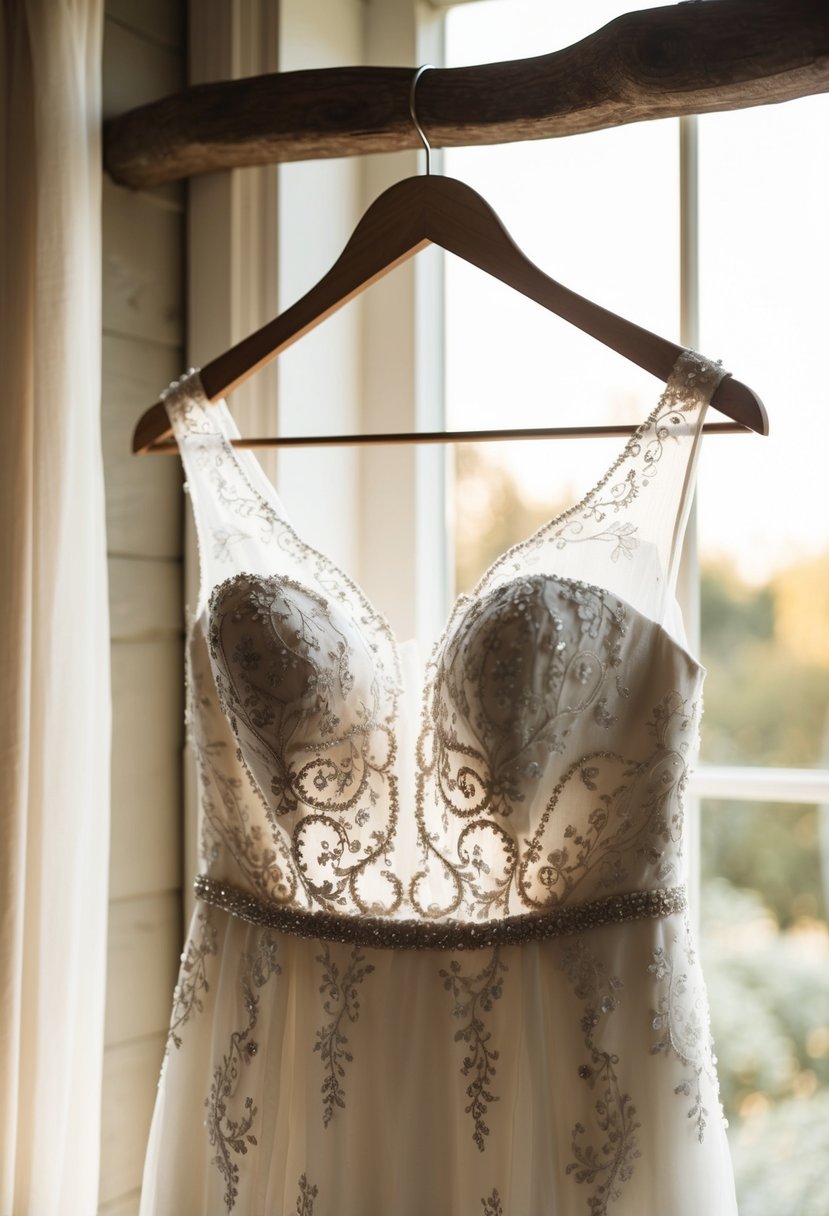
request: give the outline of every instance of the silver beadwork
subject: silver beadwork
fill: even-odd
[[[686,886],[635,891],[557,909],[545,913],[515,916],[485,922],[437,921],[350,916],[308,911],[263,900],[228,883],[199,874],[193,884],[197,898],[246,922],[304,938],[330,941],[384,949],[419,949],[464,950],[539,941],[600,927],[610,924],[665,917],[685,911],[687,907]]]

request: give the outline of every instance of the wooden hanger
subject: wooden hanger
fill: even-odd
[[[456,179],[431,175],[427,159],[427,175],[407,178],[387,189],[367,210],[337,261],[319,282],[278,317],[201,368],[201,382],[208,400],[220,399],[361,292],[429,244],[435,244],[497,278],[666,382],[683,348],[640,327],[574,293],[543,273],[516,245],[489,204],[469,186]],[[769,423],[762,402],[750,388],[728,375],[721,381],[711,403],[734,421],[710,429],[733,430],[747,429],[766,435]],[[164,442],[172,432],[165,406],[161,400],[142,415],[133,437],[133,453],[176,450],[174,444]],[[323,436],[294,439],[292,445],[345,443],[447,441],[471,437],[465,432],[371,436]],[[634,428],[583,427],[475,432],[475,440],[575,433],[583,435],[633,432]],[[239,446],[280,446],[277,437],[234,441]],[[430,151],[411,104],[412,117]],[[423,69],[419,69],[413,82],[413,90]]]

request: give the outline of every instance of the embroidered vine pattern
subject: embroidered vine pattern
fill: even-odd
[[[496,584],[508,579],[511,571],[532,560],[538,560],[545,546],[551,545],[558,550],[575,541],[598,540],[615,544],[611,557],[614,562],[621,556],[631,558],[639,545],[637,525],[617,522],[602,527],[609,512],[617,514],[629,507],[657,474],[667,445],[712,396],[724,373],[720,365],[713,364],[691,351],[685,351],[680,356],[654,410],[638,428],[616,460],[596,485],[577,503],[543,525],[533,535],[511,547],[495,561],[472,592],[473,599]]]
[[[491,1132],[485,1120],[489,1104],[499,1100],[491,1089],[499,1053],[491,1044],[492,1034],[486,1027],[484,1016],[492,1011],[494,1002],[502,996],[504,977],[507,967],[501,959],[499,947],[495,947],[488,962],[479,973],[471,976],[462,974],[460,962],[455,958],[451,959],[448,970],[442,968],[439,973],[445,989],[451,992],[454,1002],[451,1015],[461,1023],[455,1033],[455,1041],[464,1043],[466,1050],[461,1069],[462,1077],[471,1079],[465,1091],[470,1102],[465,1108],[473,1123],[473,1139],[481,1153],[485,1148],[485,1139]]]
[[[314,1202],[318,1195],[318,1187],[309,1182],[305,1173],[300,1176],[298,1184],[299,1188],[299,1192],[296,1204],[296,1212],[297,1216],[313,1216]]]
[[[674,1055],[688,1072],[674,1088],[674,1094],[692,1098],[687,1114],[696,1128],[698,1139],[702,1144],[710,1112],[703,1102],[701,1079],[706,1072],[715,1089],[717,1085],[706,1001],[698,979],[685,970],[678,970],[673,953],[666,953],[662,946],[653,951],[653,959],[648,969],[662,987],[656,1009],[652,1011],[652,1028],[659,1036],[650,1049],[653,1054]],[[687,959],[689,970],[696,966],[694,951],[687,947]],[[675,939],[674,946],[677,951],[679,946]]]
[[[496,1187],[488,1198],[481,1199],[481,1204],[484,1212],[484,1216],[503,1216],[503,1208],[498,1189]]]
[[[250,791],[240,777],[227,770],[227,744],[222,740],[204,740],[199,733],[194,739],[194,749],[201,790],[200,804],[203,824],[203,855],[209,863],[217,855],[219,842],[223,843],[255,891],[265,898],[272,898],[282,902],[294,897],[297,886],[292,856],[282,848],[282,865],[277,850],[281,843],[278,835],[265,838],[261,825],[251,821],[248,799]]]
[[[220,410],[209,410],[197,372],[172,385],[164,397],[196,492],[209,495],[210,507],[196,511],[203,546],[213,538],[213,554],[233,569],[243,545],[245,554],[267,551],[266,568],[283,567],[286,577],[272,578],[237,571],[213,589],[206,624],[221,707],[238,739],[252,786],[264,796],[270,828],[279,847],[287,843],[308,903],[331,911],[352,902],[362,912],[393,914],[403,891],[385,864],[385,851],[394,834],[397,814],[397,781],[394,769],[400,666],[394,635],[357,585],[326,557],[302,541],[285,518],[274,490],[261,488],[259,479],[233,451]],[[236,633],[226,654],[220,636],[226,599],[236,590],[247,602],[250,628]],[[370,882],[377,905],[377,890],[385,884],[382,906],[365,906],[361,892]],[[277,821],[308,812],[287,838]],[[328,860],[320,877],[316,860],[322,835]],[[364,681],[357,689],[351,664],[361,662]],[[276,741],[267,733],[272,721],[284,728]],[[340,631],[332,649],[317,647]],[[310,715],[316,727],[315,739],[306,729]],[[283,746],[287,738],[294,744],[288,758]],[[264,677],[261,685],[254,676],[257,663]],[[274,639],[278,631],[294,636]],[[227,610],[240,611],[238,601]]]
[[[173,1006],[166,1050],[173,1046],[177,1049],[182,1045],[181,1029],[194,1015],[203,1011],[204,997],[209,991],[210,986],[207,973],[207,959],[217,953],[217,929],[213,923],[211,905],[202,905],[195,918],[199,933],[191,936],[181,960],[178,982],[174,991]]]
[[[540,576],[501,588],[475,606],[449,646],[434,660],[431,702],[421,731],[416,805],[423,862],[410,883],[410,901],[421,914],[448,915],[462,907],[471,917],[486,919],[528,909],[545,910],[572,900],[580,888],[623,891],[632,867],[639,874],[642,857],[658,882],[665,883],[677,873],[688,753],[698,710],[674,691],[667,692],[643,725],[654,742],[638,759],[599,749],[580,756],[563,771],[529,836],[519,837],[509,821],[529,799],[561,752],[578,717],[587,713],[604,729],[616,721],[629,694],[620,674],[627,619],[625,606],[595,587]],[[424,907],[419,889],[436,890],[429,880],[437,866],[444,876],[445,902]],[[579,808],[576,818],[560,823],[561,808],[575,805]],[[434,810],[440,810],[443,833],[436,831]],[[596,796],[593,807],[585,806],[585,790]],[[426,802],[431,784],[436,805]]]
[[[603,889],[617,889],[627,881],[631,862],[643,858],[661,884],[676,876],[681,849],[688,753],[692,725],[696,720],[696,705],[690,706],[676,691],[670,691],[654,709],[645,726],[655,745],[647,760],[637,762],[609,752],[594,752],[576,760],[556,785],[522,861],[521,888],[528,903],[549,908],[572,899],[579,886],[592,876]],[[543,842],[550,820],[571,791],[574,783],[596,794],[596,804],[579,826],[569,821],[562,832],[563,844],[544,855]],[[543,901],[532,895],[527,886],[533,878],[546,890]]]
[[[256,524],[260,532],[259,540],[265,545],[276,544],[280,551],[310,574],[319,588],[343,605],[350,603],[361,628],[365,630],[373,645],[378,676],[384,681],[390,697],[388,723],[392,723],[396,715],[396,701],[400,688],[400,666],[394,636],[387,622],[370,603],[360,588],[326,556],[304,542],[276,508],[271,495],[267,497],[250,480],[213,412],[208,409],[200,379],[197,373],[173,384],[165,394],[165,402],[186,460],[193,463],[210,486],[214,498],[226,509],[224,513]],[[249,532],[229,527],[226,523],[213,534],[222,553],[235,543],[249,539]]]
[[[269,794],[263,808],[275,837],[286,839],[309,904],[331,911],[350,903],[365,913],[372,911],[362,898],[361,884],[372,873],[375,904],[380,880],[387,891],[382,910],[391,915],[402,901],[402,885],[384,863],[397,823],[396,740],[381,710],[388,693],[379,683],[371,655],[347,642],[347,622],[335,606],[291,579],[274,576],[263,578],[245,574],[230,579],[215,589],[210,602],[209,644],[219,702],[240,745],[240,760],[253,783]]]
[[[434,865],[443,870],[451,894],[440,914],[453,913],[463,904],[469,914],[480,919],[531,908],[525,869],[539,858],[520,852],[520,843],[509,823],[517,808],[534,796],[553,759],[565,751],[569,734],[578,718],[589,712],[597,726],[607,730],[618,718],[611,703],[628,694],[615,675],[622,662],[621,647],[627,629],[625,605],[597,588],[571,580],[533,576],[498,588],[470,608],[445,646],[437,649],[430,671],[431,689],[418,746],[419,770],[415,805],[424,864],[410,883],[410,900],[420,912],[419,892]],[[452,846],[452,824],[459,819],[465,825]],[[432,826],[437,811],[443,831],[442,840]],[[518,888],[514,882],[520,869],[525,879]],[[435,803],[426,803],[430,788]],[[608,676],[615,677],[611,693]]]
[[[219,860],[222,849],[222,824],[215,825],[204,811],[204,798],[210,799],[209,792],[211,781],[208,769],[208,753],[211,748],[221,753],[224,747],[221,743],[210,745],[205,738],[204,719],[209,715],[213,701],[210,694],[213,690],[213,681],[197,662],[203,639],[200,634],[197,622],[188,614],[185,650],[185,731],[186,741],[195,759],[197,778],[202,791],[199,820],[199,850],[202,861],[208,868]]]
[[[331,944],[324,941],[322,954],[316,956],[323,969],[320,991],[323,995],[323,1009],[331,1020],[317,1031],[314,1052],[320,1052],[325,1077],[321,1088],[323,1104],[323,1123],[327,1128],[337,1109],[346,1107],[343,1082],[346,1071],[345,1066],[353,1061],[345,1029],[348,1023],[354,1024],[358,1021],[360,1006],[358,989],[367,976],[374,971],[374,966],[367,962],[359,946],[352,946],[347,966],[342,971],[333,958]]]
[[[640,1127],[631,1096],[622,1090],[617,1073],[618,1055],[599,1049],[596,1040],[601,1025],[620,1005],[622,984],[589,949],[583,940],[579,939],[563,950],[560,966],[572,983],[576,997],[583,1002],[582,1029],[588,1057],[578,1066],[578,1075],[597,1095],[594,1107],[595,1115],[593,1127],[589,1131],[580,1121],[574,1125],[571,1147],[575,1159],[566,1166],[566,1175],[574,1175],[576,1183],[589,1185],[594,1188],[586,1203],[592,1216],[606,1216],[610,1203],[619,1199],[623,1184],[631,1178],[636,1160],[641,1154],[636,1133]]]
[[[234,1100],[245,1066],[258,1053],[258,1044],[252,1036],[257,1023],[260,992],[272,976],[280,974],[281,968],[277,960],[276,940],[269,932],[261,932],[255,954],[241,956],[242,971],[240,981],[244,1006],[248,1016],[248,1024],[241,1030],[232,1032],[228,1050],[219,1066],[214,1069],[212,1084],[205,1105],[207,1112],[206,1123],[210,1145],[217,1151],[211,1159],[225,1183],[224,1203],[229,1212],[237,1199],[240,1173],[237,1157],[246,1155],[249,1147],[258,1145],[253,1129],[258,1109],[249,1095],[244,1098],[240,1108]]]
[[[667,694],[655,708],[646,726],[657,744],[657,760],[652,766],[649,776],[653,794],[652,804],[655,833],[664,841],[671,841],[681,846],[684,817],[684,797],[687,785],[689,752],[696,743],[696,725],[698,721],[698,707],[696,703],[689,705],[677,690]],[[668,872],[664,867],[657,871],[657,878],[667,877]],[[676,854],[681,857],[681,847]]]

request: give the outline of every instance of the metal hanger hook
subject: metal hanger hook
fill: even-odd
[[[412,121],[423,143],[426,154],[426,176],[431,174],[431,147],[427,137],[417,117],[415,101],[417,85],[421,77],[426,71],[435,69],[433,64],[423,64],[416,70],[411,84],[409,96],[409,110]]]

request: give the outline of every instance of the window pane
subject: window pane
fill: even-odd
[[[827,1216],[829,1203],[825,1182],[829,1148],[829,928],[826,923],[829,870],[829,807],[704,802],[702,806],[702,899],[701,949],[710,998],[722,1100],[728,1117],[741,1216],[780,1216],[780,1212]]]
[[[759,764],[777,767],[814,767],[829,759],[829,552],[812,559],[805,559],[774,569],[764,582],[754,583],[740,577],[737,561],[702,562],[701,581],[702,660],[707,669],[702,750],[702,761],[720,764]]]
[[[677,127],[672,119],[563,139],[446,151],[444,171],[473,185],[493,206],[517,243],[540,267],[567,286],[649,328],[675,339],[678,327]],[[550,313],[459,260],[447,258],[447,414],[450,427],[546,426],[640,421],[653,409],[662,386],[653,378]],[[493,557],[589,489],[613,462],[625,440],[495,444],[456,450],[457,589],[467,589]],[[629,8],[626,3],[595,0],[576,6],[552,6],[540,0],[489,1],[452,10],[447,21],[448,65],[531,56],[571,44]]]
[[[701,328],[703,349],[711,356],[721,354],[735,373],[764,397],[772,425],[769,438],[734,436],[705,444],[700,464],[699,536],[704,568],[702,596],[702,658],[708,669],[703,758],[711,762],[813,766],[829,759],[829,515],[826,483],[829,419],[824,363],[826,343],[826,284],[829,271],[829,161],[819,153],[829,128],[829,96],[818,96],[784,104],[700,118]]]
[[[829,448],[829,404],[818,364],[825,347],[825,284],[829,275],[829,160],[820,154],[829,124],[829,96],[700,119],[701,346],[764,397],[771,419],[772,437],[730,436],[704,442],[700,470],[702,660],[708,666],[702,757],[710,763],[810,767],[829,761],[829,517],[824,466]],[[829,874],[829,811],[812,806],[707,802],[702,811],[703,948],[742,1216],[829,1216],[825,1180],[829,1151],[829,939],[826,890]],[[678,179],[676,123],[660,121],[559,141],[447,152],[446,171],[471,183],[492,202],[519,244],[554,278],[668,337],[678,339]],[[639,419],[652,408],[660,386],[582,335],[451,258],[447,267],[447,402],[450,426],[549,425]],[[495,556],[590,487],[619,450],[611,441],[554,442],[458,448],[455,511],[458,589],[467,589]],[[580,37],[630,6],[537,6],[493,3],[464,5],[449,17],[449,63],[468,63],[537,54]]]

